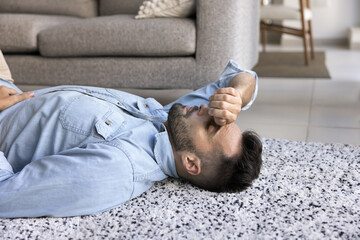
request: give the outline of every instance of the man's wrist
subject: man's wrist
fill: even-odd
[[[235,76],[230,82],[229,87],[232,87],[238,91],[240,95],[242,103],[242,107],[246,106],[251,100],[253,94],[255,89],[256,81],[255,77],[250,73],[246,72],[244,72]]]
[[[240,102],[240,108],[244,107],[243,106],[244,101],[243,96],[243,91],[242,93],[241,89],[234,88],[238,93],[239,94]]]

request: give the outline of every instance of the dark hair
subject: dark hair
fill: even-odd
[[[211,170],[199,181],[191,181],[196,185],[207,190],[217,192],[239,192],[244,190],[251,186],[253,181],[258,178],[262,164],[262,143],[258,134],[253,131],[244,131],[242,138],[242,146],[240,154],[230,158],[223,155],[219,158],[216,156],[217,160],[210,162],[214,163],[206,167]],[[219,154],[213,154],[213,156],[217,155]]]

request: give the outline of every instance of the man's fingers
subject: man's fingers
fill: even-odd
[[[0,111],[4,110],[20,102],[33,97],[34,95],[34,93],[32,92],[28,92],[18,95],[13,95],[6,97],[0,99]]]
[[[12,95],[18,94],[19,93],[15,90],[11,88],[4,86],[0,86],[0,98],[7,97],[7,96]]]
[[[238,104],[239,102],[239,98],[236,97],[228,94],[215,94],[211,96],[210,96],[209,100],[211,101],[209,102],[214,101],[223,101],[228,102],[234,104]]]
[[[0,111],[4,110],[17,103],[18,102],[14,102],[14,98],[12,98],[16,95],[4,98],[1,98],[0,101]]]
[[[216,94],[229,94],[236,97],[240,96],[239,92],[234,88],[230,87],[226,87],[228,88],[222,88],[218,89],[213,93]]]
[[[30,98],[34,97],[34,92],[26,92],[19,95],[15,95],[18,97],[19,100],[20,98],[19,102]]]
[[[19,93],[15,90],[11,88],[6,89],[8,90],[8,94],[10,95],[14,95]]]
[[[224,101],[212,101],[207,105],[211,108],[214,108],[219,109],[228,110],[235,113],[239,113],[241,110],[241,109],[240,105],[236,104],[234,104]]]
[[[240,93],[236,89],[231,87],[221,88],[216,90],[213,95],[209,97],[209,102],[208,106],[212,109],[209,111],[209,115],[213,116],[216,123],[217,124],[222,126],[223,125],[231,123],[235,121],[238,115],[241,112],[242,102]]]
[[[235,114],[227,110],[215,109],[211,109],[213,110],[209,110],[209,115],[213,116],[214,118],[225,119],[226,123],[230,123],[235,121],[237,117],[238,114]]]
[[[238,114],[241,112],[241,108],[239,105],[227,103],[228,102],[218,101],[213,101],[209,103],[209,107],[212,109],[209,111],[209,115],[220,118],[223,118],[227,120],[230,117],[229,121],[230,120],[236,119]],[[213,111],[216,110],[218,111]]]
[[[226,119],[214,117],[214,120],[217,125],[222,126],[226,125],[227,123]]]
[[[231,112],[227,110],[215,109],[211,109],[210,111],[209,109],[209,114],[212,116],[219,118],[227,119],[232,117],[233,113],[231,113]]]

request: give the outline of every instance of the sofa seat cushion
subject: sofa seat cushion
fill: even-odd
[[[66,85],[85,85],[114,88],[151,88],[166,89],[170,88],[185,89],[194,89],[196,74],[196,61],[194,57],[147,57],[143,58],[139,57],[95,57],[73,58],[49,58],[33,55],[6,55],[6,59],[12,72],[12,76],[15,80],[17,85],[43,85],[47,86]]]
[[[40,14],[57,15],[61,15],[81,17],[92,17],[96,16],[98,11],[97,8],[98,3],[97,0],[0,0],[0,12],[5,13],[25,13]]]
[[[133,15],[116,15],[110,16],[87,19],[57,26],[53,28],[42,31],[39,35],[39,48],[41,56],[52,57],[102,56],[187,56],[195,54],[196,34],[195,22],[193,19],[179,18],[154,19],[142,20],[135,20]]]
[[[76,21],[80,18],[61,16],[35,15],[29,14],[0,14],[0,48],[4,53],[33,52],[38,50],[37,45],[38,47],[37,40],[38,33],[47,28],[52,27],[56,25],[71,21]]]

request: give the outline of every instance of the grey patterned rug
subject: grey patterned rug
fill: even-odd
[[[360,239],[360,146],[296,142],[284,140],[264,139],[264,163],[261,175],[252,188],[243,193],[229,194],[217,194],[198,189],[184,182],[170,179],[155,184],[150,190],[119,208],[98,215],[67,218],[44,218],[0,219],[0,239],[240,239]]]

